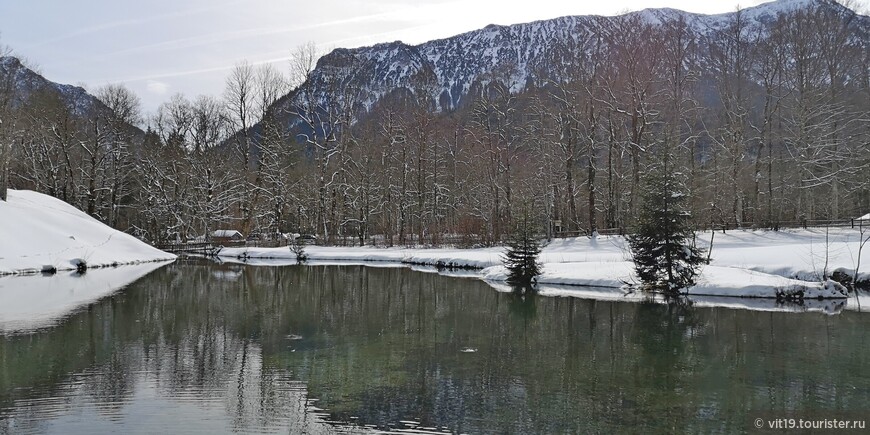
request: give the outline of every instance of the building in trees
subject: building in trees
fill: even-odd
[[[241,242],[244,241],[244,237],[240,231],[234,230],[219,229],[212,232],[210,236],[211,241],[215,243]]]

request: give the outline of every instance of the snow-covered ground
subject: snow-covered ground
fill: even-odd
[[[833,228],[827,231],[821,229],[770,231],[729,231],[725,234],[705,232],[697,233],[698,244],[708,249],[712,238],[711,264],[703,268],[698,284],[687,291],[692,296],[717,297],[774,298],[778,292],[803,292],[804,298],[846,298],[842,287],[830,281],[823,282],[822,277],[838,270],[852,275],[856,265],[859,242],[859,230],[848,228]],[[543,249],[540,260],[543,264],[543,273],[537,281],[542,285],[579,286],[621,288],[635,281],[626,241],[622,236],[601,236],[555,240]],[[501,264],[502,248],[465,249],[414,249],[359,247],[355,248],[310,246],[305,251],[314,262],[343,261],[479,268],[474,276],[494,283],[503,282],[507,275]],[[221,257],[228,259],[242,257],[249,261],[265,262],[278,260],[292,263],[295,256],[288,248],[228,248],[220,252]],[[863,252],[859,276],[862,281],[870,278],[870,244]]]
[[[173,260],[177,256],[156,249],[128,234],[112,229],[72,206],[58,199],[32,191],[8,190],[8,201],[0,201],[0,275],[20,273],[37,272],[47,268],[53,268],[60,271],[76,269],[76,265],[83,260],[89,268],[168,260]]]
[[[53,325],[77,309],[88,305],[115,292],[163,266],[160,262],[150,262],[114,268],[105,268],[90,270],[83,274],[72,272],[62,272],[48,276],[16,275],[0,277],[0,332],[25,332]]]

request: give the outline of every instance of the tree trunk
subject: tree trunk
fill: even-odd
[[[7,201],[8,177],[8,159],[5,154],[0,154],[0,201]],[[1,147],[5,145],[0,144]]]

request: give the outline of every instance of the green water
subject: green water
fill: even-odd
[[[475,433],[602,433],[747,432],[758,416],[870,417],[870,315],[847,311],[833,315],[669,306],[651,303],[605,302],[572,298],[522,297],[496,291],[483,282],[397,268],[370,268],[357,266],[259,267],[185,261],[161,268],[125,289],[78,312],[51,329],[0,336],[0,432],[23,433],[212,433],[237,432],[324,433],[404,429]]]

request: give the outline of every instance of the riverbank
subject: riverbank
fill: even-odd
[[[8,201],[0,201],[0,275],[35,273],[42,271],[58,271],[106,267],[122,265],[174,260],[177,256],[157,249],[128,234],[113,229],[63,201],[37,192],[22,190],[8,190]]]
[[[848,228],[833,228],[827,231],[820,229],[771,231],[730,231],[725,233],[698,232],[697,244],[709,250],[712,237],[711,265],[704,267],[696,285],[687,291],[691,295],[760,298],[770,298],[801,294],[803,298],[846,298],[847,294],[841,285],[821,279],[837,271],[852,276],[855,268],[859,243],[859,230]],[[635,282],[626,239],[621,236],[597,236],[555,240],[543,248],[540,258],[544,271],[537,281],[541,284],[621,288],[626,288]],[[452,268],[476,269],[475,276],[491,282],[503,282],[507,275],[501,264],[502,248],[454,249],[347,247],[330,247],[311,246],[305,248],[310,260],[394,263]],[[225,258],[293,260],[296,255],[285,248],[225,248],[218,255]],[[858,280],[870,280],[870,252],[864,252]]]

